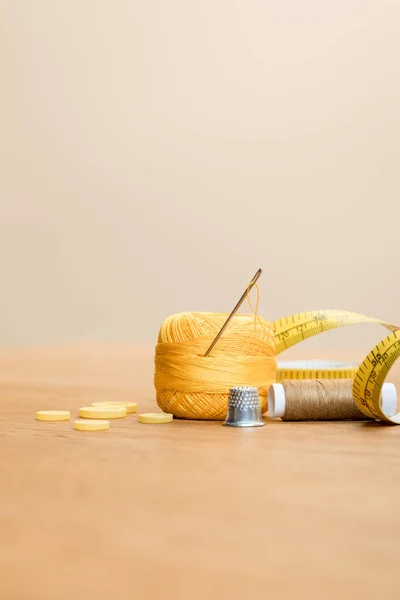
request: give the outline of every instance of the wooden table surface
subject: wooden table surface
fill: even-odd
[[[109,432],[87,433],[74,431],[71,423],[42,423],[35,420],[36,409],[70,409],[75,417],[80,406],[96,401],[126,399],[137,401],[142,411],[156,409],[152,380],[152,349],[127,346],[82,347],[61,349],[0,351],[0,592],[1,600],[127,599],[131,600],[219,598],[252,600],[260,598],[377,599],[391,600],[400,597],[395,580],[399,562],[400,519],[397,505],[400,495],[400,428],[373,423],[284,423],[279,420],[268,421],[265,428],[241,430],[221,427],[219,422],[174,421],[171,425],[140,425],[135,415],[113,423]]]

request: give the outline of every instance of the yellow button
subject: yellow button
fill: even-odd
[[[109,421],[96,419],[97,420],[84,419],[74,421],[74,429],[81,431],[104,431],[109,429]]]
[[[44,411],[36,411],[36,419],[42,421],[56,422],[59,421],[66,421],[70,419],[70,411],[54,410],[48,410]]]
[[[109,401],[107,402],[93,402],[91,406],[97,407],[118,406],[122,406],[126,408],[127,415],[128,414],[136,413],[137,408],[137,404],[132,402],[114,401]]]
[[[96,419],[113,419],[126,417],[127,413],[126,408],[122,406],[114,406],[116,407],[109,406],[97,407],[92,406],[88,407],[84,407],[80,408],[79,412],[79,416],[83,418]]]
[[[170,423],[173,419],[173,415],[169,413],[143,413],[139,415],[139,422],[143,423],[156,424]]]

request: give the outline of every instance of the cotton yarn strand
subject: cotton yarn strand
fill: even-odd
[[[290,380],[286,379],[281,382],[284,388],[286,397],[286,406],[285,413],[282,419],[286,421],[333,420],[370,420],[369,417],[365,416],[357,407],[354,401],[352,391],[353,379],[331,380]]]
[[[224,419],[226,415],[229,388],[237,386],[250,386],[259,388],[261,410],[266,411],[269,387],[276,379],[275,342],[272,326],[256,314],[238,315],[234,316],[226,330],[208,357],[203,356],[228,317],[226,313],[211,313],[187,312],[173,315],[167,318],[160,329],[155,356],[155,383],[158,405],[166,412],[173,413],[175,417],[195,419]]]

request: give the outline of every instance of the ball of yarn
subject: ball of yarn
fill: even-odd
[[[269,386],[276,381],[275,343],[272,326],[258,317],[256,326],[254,315],[235,315],[209,356],[205,357],[205,353],[227,318],[228,314],[220,313],[187,312],[172,315],[165,320],[160,329],[155,357],[155,385],[157,393],[157,402],[161,409],[178,417],[193,419],[224,419],[226,415],[229,388],[236,386],[256,386],[259,390],[261,408],[264,413],[267,408]]]

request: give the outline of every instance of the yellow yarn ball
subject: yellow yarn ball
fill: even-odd
[[[274,334],[271,324],[258,317],[256,326],[254,315],[236,315],[227,328],[208,357],[203,356],[227,318],[227,313],[197,313],[188,312],[172,315],[166,319],[160,329],[155,358],[155,376],[154,380],[157,393],[157,402],[161,409],[178,417],[193,419],[225,419],[229,388],[236,386],[256,386],[259,391],[262,412],[267,409],[268,388],[276,379],[275,343]]]

